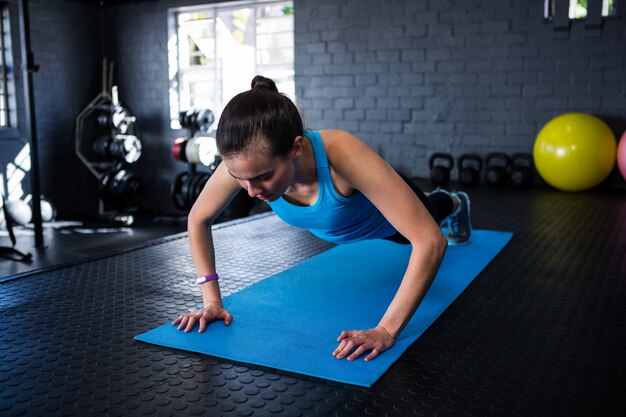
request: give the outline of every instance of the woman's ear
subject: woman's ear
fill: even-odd
[[[304,148],[304,137],[302,136],[297,136],[294,140],[290,154],[291,158],[295,159],[299,157],[303,152]]]

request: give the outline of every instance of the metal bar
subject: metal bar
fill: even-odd
[[[81,161],[96,178],[100,180],[100,173],[94,168],[94,164],[89,161],[82,153],[81,147],[82,143],[82,135],[83,119],[89,114],[94,111],[95,108],[105,104],[109,104],[111,101],[110,95],[103,91],[90,102],[79,114],[76,118],[75,137],[74,145],[76,154]]]
[[[1,99],[2,101],[2,105],[0,111],[5,113],[5,118],[4,122],[3,127],[7,127],[11,126],[11,122],[10,117],[8,103],[8,88],[6,67],[5,52],[5,29],[4,25],[6,12],[4,6],[1,11],[2,15],[0,17],[0,51],[1,55],[0,58],[1,62],[2,80],[2,95]]]
[[[588,0],[587,15],[585,19],[585,24],[586,28],[598,28],[602,27],[603,20],[602,11],[603,4],[603,0]]]
[[[554,30],[567,30],[570,28],[569,7],[569,0],[555,0],[555,14],[553,17],[553,26]]]
[[[39,248],[44,247],[40,195],[41,197],[39,171],[35,107],[34,96],[32,86],[33,84],[32,73],[38,70],[34,63],[34,59],[30,43],[30,34],[28,0],[22,0],[19,4],[21,50],[25,106],[26,126],[26,134],[30,143],[30,148],[31,168],[30,175],[33,215],[33,221],[35,232],[35,246]]]

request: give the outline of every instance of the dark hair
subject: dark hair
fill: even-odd
[[[218,124],[216,135],[217,147],[222,157],[226,158],[247,151],[251,144],[261,141],[260,144],[267,148],[271,156],[286,156],[292,150],[294,139],[298,136],[302,136],[304,131],[302,119],[298,110],[292,101],[286,96],[278,92],[275,82],[271,79],[256,75],[252,81],[250,90],[241,93],[232,98],[223,111]]]

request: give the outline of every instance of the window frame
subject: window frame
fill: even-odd
[[[556,13],[555,6],[556,0],[544,0],[544,19],[547,21],[554,21]],[[614,13],[605,15],[601,14],[600,18],[601,20],[608,19],[615,19],[620,18],[620,8],[622,1],[626,1],[626,0],[614,0]],[[572,2],[577,0],[568,0],[568,6],[567,21],[572,22],[585,22],[589,17],[588,10],[587,8],[587,13],[585,16],[577,17],[570,17],[569,12]],[[603,9],[604,7],[604,2],[607,2],[611,0],[603,0]],[[609,6],[607,3],[607,7]]]
[[[180,58],[179,19],[179,14],[189,13],[207,12],[211,19],[218,20],[221,13],[244,8],[249,8],[253,9],[254,18],[256,22],[256,12],[260,6],[287,3],[293,8],[294,0],[245,0],[238,1],[215,3],[193,6],[187,6],[168,9],[168,38],[169,98],[170,124],[172,129],[180,129],[178,118],[179,112],[188,109],[181,109],[181,75],[185,73],[202,73],[207,71],[200,66],[195,68],[191,66],[181,71]],[[216,87],[213,93],[215,101],[224,106],[224,102],[221,73],[222,69],[218,62],[220,52],[216,52],[211,81]],[[257,62],[259,51],[257,46],[258,41],[256,31],[257,23],[255,24],[254,43],[255,65],[263,67],[268,66]],[[293,81],[295,83],[295,39],[294,40],[293,50],[294,57],[292,61]],[[218,51],[218,34],[213,32],[214,51]],[[218,118],[222,109],[211,109]],[[292,99],[295,100],[295,85],[293,95]],[[295,37],[295,27],[292,33]]]
[[[0,85],[2,88],[0,100],[0,105],[5,108],[0,110],[4,112],[5,123],[0,125],[0,131],[3,132],[2,137],[5,137],[7,133],[17,132],[18,122],[16,107],[16,91],[14,71],[13,46],[12,15],[14,14],[9,3],[5,1],[0,1],[0,41]]]

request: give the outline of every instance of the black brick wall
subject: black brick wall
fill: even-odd
[[[296,0],[296,80],[298,100],[307,117],[307,125],[313,128],[334,127],[353,131],[378,151],[394,166],[412,176],[428,177],[427,158],[433,151],[445,151],[457,155],[466,152],[486,153],[497,150],[508,152],[531,151],[537,132],[551,118],[567,111],[580,111],[594,114],[606,121],[618,137],[626,128],[626,73],[624,69],[626,49],[626,25],[624,19],[607,19],[601,28],[589,29],[582,21],[573,22],[569,30],[555,31],[553,25],[543,20],[543,1],[523,2],[491,0],[473,1],[428,1]]]
[[[62,217],[69,217],[96,210],[97,204],[95,189],[97,182],[78,162],[74,155],[72,139],[74,119],[84,105],[88,103],[99,90],[101,46],[99,26],[100,15],[98,6],[71,1],[50,0],[30,0],[31,45],[36,64],[41,68],[33,76],[41,184],[42,193],[53,201]],[[21,50],[19,32],[18,1],[10,1],[13,45],[14,73],[19,118],[14,128],[0,132],[0,167],[4,168],[27,142],[23,98],[23,79],[21,71]],[[22,184],[26,194],[30,193],[30,179],[27,175]]]
[[[62,217],[69,217],[95,212],[97,208],[97,180],[75,157],[73,140],[74,122],[77,115],[101,90],[101,61],[103,46],[100,37],[100,13],[99,6],[72,1],[40,0],[30,1],[31,41],[36,63],[40,65],[40,70],[33,77],[40,162],[42,192],[53,201]]]

